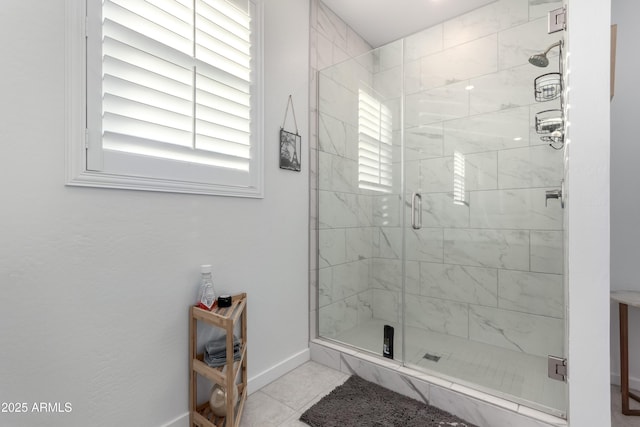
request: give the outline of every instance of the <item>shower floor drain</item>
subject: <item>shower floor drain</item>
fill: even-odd
[[[434,362],[438,362],[440,360],[441,356],[433,355],[435,354],[426,353],[425,354],[423,357],[423,358]]]

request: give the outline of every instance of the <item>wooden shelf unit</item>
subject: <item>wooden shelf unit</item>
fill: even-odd
[[[232,303],[230,307],[221,308],[217,307],[210,311],[204,310],[196,306],[190,307],[190,341],[189,345],[190,385],[189,407],[190,411],[190,427],[238,427],[247,395],[247,338],[246,332],[247,322],[246,305],[247,297],[245,293],[232,296]],[[204,354],[197,354],[197,321],[202,321],[211,325],[226,330],[226,365],[214,368],[204,363]],[[201,376],[223,387],[226,391],[237,385],[238,391],[238,400],[233,403],[233,393],[227,392],[227,417],[216,417],[210,409],[208,400],[204,403],[198,406],[197,391],[197,376]],[[239,321],[240,323],[241,357],[239,361],[234,361],[233,354],[233,344],[234,330]]]

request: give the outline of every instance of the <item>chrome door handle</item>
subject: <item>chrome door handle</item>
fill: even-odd
[[[422,208],[421,210],[422,199],[421,194],[413,192],[412,196],[411,209],[411,220],[412,228],[416,230],[422,228]],[[416,215],[416,209],[419,210]]]

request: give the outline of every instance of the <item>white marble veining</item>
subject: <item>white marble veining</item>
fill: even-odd
[[[352,328],[356,326],[358,322],[358,308],[348,303],[344,299],[338,302],[319,308],[319,332],[321,336],[330,337],[336,337],[339,333]]]
[[[470,154],[459,156],[465,161],[465,171],[464,175],[465,189],[467,191],[496,189],[498,177],[497,174],[497,152],[487,152],[483,153]],[[455,157],[454,159],[454,173],[455,171]]]
[[[372,266],[371,285],[373,288],[397,291],[401,291],[402,281],[402,261],[399,259],[386,259],[378,258],[372,260]]]
[[[314,31],[312,36],[310,38],[311,49],[315,51],[314,60],[309,62],[315,63],[315,70],[321,70],[333,64],[334,60],[333,56],[334,46],[332,42],[325,36]]]
[[[435,124],[431,125],[425,125],[417,127],[407,128],[404,134],[405,140],[404,149],[405,161],[418,160],[435,157],[441,157],[443,154],[443,129],[442,124]],[[399,157],[394,154],[394,158],[401,158]]]
[[[555,150],[551,147],[547,145],[539,145],[507,150],[503,150],[498,153],[498,184],[500,189],[515,188],[557,187],[563,178],[563,154],[562,150]]]
[[[469,227],[469,206],[462,204],[455,204],[453,198],[453,193],[422,193],[422,221],[423,227],[443,227],[448,228]],[[469,195],[467,192],[465,199],[469,200]]]
[[[416,188],[423,192],[429,193],[452,192],[460,177],[459,166],[465,167],[462,177],[465,191],[497,189],[497,152],[486,152],[473,154],[458,154],[458,157],[450,156],[422,160],[419,165],[420,169],[419,177],[420,181]]]
[[[358,102],[357,87],[349,89],[328,76],[327,73],[321,72],[319,75],[319,110],[324,113],[339,119],[353,126],[357,126],[357,108]]]
[[[564,329],[564,319],[559,319],[473,305],[469,311],[469,337],[473,340],[527,353],[545,357],[550,354],[563,355]]]
[[[423,91],[454,83],[463,82],[475,77],[496,72],[498,68],[497,41],[497,34],[493,34],[477,39],[449,48],[437,53],[423,57],[421,63],[419,86]]]
[[[375,364],[370,363],[359,356],[343,355],[341,359],[343,372],[356,375],[368,381],[376,383],[386,388],[425,403],[429,403],[429,385],[425,383],[412,381],[411,379],[399,373],[397,364],[392,367],[378,366]]]
[[[470,209],[470,227],[483,228],[512,229],[553,230],[562,230],[563,212],[558,200],[550,200],[545,207],[545,189],[532,189],[502,190],[475,192],[471,192]]]
[[[463,395],[451,389],[447,389],[437,386],[432,386],[430,390],[431,404],[450,412],[454,411],[462,418],[479,426],[494,427],[512,427],[517,425],[519,427],[547,427],[548,424],[529,418],[514,418],[513,413],[505,409],[494,406],[490,407],[478,400]]]
[[[405,261],[405,293],[410,294],[420,294],[420,262],[414,261]]]
[[[319,113],[319,128],[318,145],[321,152],[342,156],[346,156],[347,141],[353,141],[357,139],[355,128],[336,118],[324,113]],[[326,170],[320,165],[322,173],[319,176],[321,180],[325,178],[323,176]]]
[[[373,255],[373,247],[372,242],[373,234],[376,229],[373,227],[357,227],[355,228],[351,228],[345,229],[346,235],[346,261],[366,260],[371,258]]]
[[[438,158],[428,159],[420,162],[420,173],[421,183],[419,188],[426,193],[449,192],[453,191],[454,182],[453,179],[454,175],[453,174],[454,162],[453,157],[440,157]]]
[[[434,263],[420,263],[420,269],[421,286],[420,290],[422,295],[456,301],[496,307],[498,291],[498,277],[496,269],[435,263]]]
[[[405,242],[406,246],[405,257],[408,260],[438,262],[443,260],[443,230],[439,228],[432,229],[423,227],[417,230],[409,227],[405,231]]]
[[[372,289],[372,307],[373,317],[376,319],[399,324],[401,320],[400,299],[400,291],[391,291],[380,289]]]
[[[333,289],[333,268],[329,267],[318,269],[318,307],[323,307],[331,304],[332,300],[331,296]]]
[[[333,267],[333,300],[341,299],[359,293],[368,289],[370,280],[369,274],[370,266],[370,260],[366,259],[337,265]]]
[[[319,231],[318,240],[319,268],[322,268],[343,263],[346,261],[346,252],[345,229],[324,229]]]
[[[531,271],[548,273],[563,274],[564,268],[563,231],[536,231],[532,230],[530,234],[531,248],[531,252],[530,267]]]
[[[358,318],[358,323],[362,324],[372,320],[374,316],[373,310],[374,310],[373,290],[367,290],[356,295],[357,300]]]
[[[341,193],[321,190],[319,192],[319,229],[328,228],[368,226],[372,225],[372,202],[369,196],[360,195],[348,193]]]
[[[319,154],[319,167],[326,172],[321,175],[319,181],[319,189],[324,190],[355,193],[358,189],[358,165],[356,160],[352,160],[341,156],[330,154],[320,151]]]
[[[421,161],[417,160],[413,160],[404,162],[405,187],[408,191],[415,192],[423,192],[424,190],[423,185],[425,181],[422,176],[422,172]],[[397,171],[397,179],[401,178],[401,171]]]
[[[498,306],[505,309],[559,318],[564,318],[564,295],[563,276],[558,274],[535,273],[511,270],[499,270]]]
[[[447,48],[472,40],[491,34],[493,34],[528,20],[528,0],[500,0],[467,13],[445,22],[443,31],[444,47]]]
[[[412,326],[431,331],[444,333],[461,337],[468,337],[469,332],[468,327],[469,323],[467,305],[451,301],[414,295],[410,298],[405,298],[405,321],[408,326]]]
[[[444,262],[451,264],[468,265],[473,266],[527,270],[529,266],[529,232],[516,230],[444,229]]]
[[[534,100],[533,87],[533,82],[536,77],[541,74],[539,69],[527,63],[526,65],[505,69],[501,71],[469,80],[474,89],[469,91],[470,95],[470,114],[478,114],[492,112],[516,107],[527,106]]]
[[[319,34],[329,39],[334,44],[346,51],[347,49],[347,24],[339,17],[320,0],[317,7],[317,21],[316,28]]]
[[[375,257],[382,258],[387,258],[397,260],[401,258],[402,254],[402,238],[403,230],[399,227],[379,227],[372,242],[374,251],[373,252]]]
[[[370,260],[362,260],[319,269],[319,295],[321,307],[340,301],[360,293],[368,289],[370,280],[369,276],[370,264]]]
[[[469,95],[466,89],[467,82],[454,83],[426,91],[408,95],[405,98],[405,126],[410,127],[414,127],[431,124],[438,122],[464,117],[468,115],[469,107]]]
[[[529,145],[528,136],[530,132],[529,113],[529,107],[516,107],[496,112],[466,117],[444,123],[444,152],[447,156],[457,152],[465,154],[470,153],[492,151],[525,146]]]
[[[371,53],[366,53],[356,59],[350,57],[343,49],[332,44],[331,56],[331,66],[320,69],[320,76],[331,80],[345,89],[353,93],[357,93],[359,84],[363,83],[369,88],[372,83],[372,63],[373,57]],[[321,34],[318,40],[323,40]]]

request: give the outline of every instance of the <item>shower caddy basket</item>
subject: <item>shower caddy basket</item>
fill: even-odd
[[[564,145],[564,104],[562,62],[562,43],[560,43],[559,68],[559,72],[546,73],[539,76],[534,79],[534,97],[537,102],[545,102],[560,98],[560,108],[541,111],[535,115],[535,129],[541,140],[548,143],[553,148],[557,150],[561,149]]]

